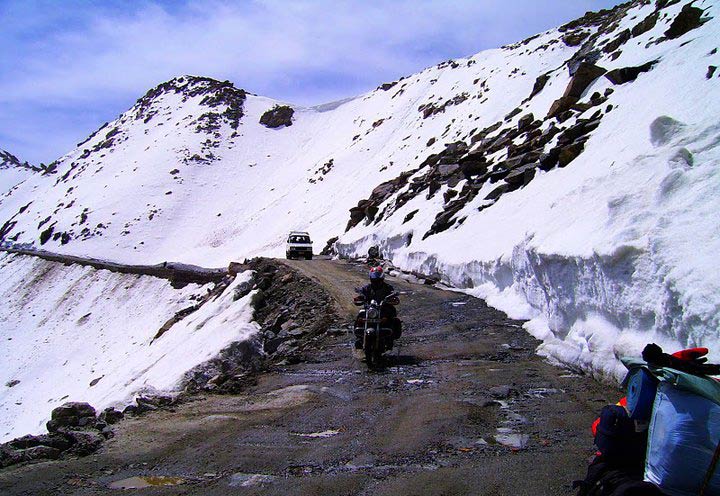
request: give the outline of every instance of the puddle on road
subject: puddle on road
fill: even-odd
[[[183,484],[187,481],[183,478],[170,476],[135,476],[129,478],[113,482],[108,487],[112,489],[138,489],[151,487],[172,486]]]

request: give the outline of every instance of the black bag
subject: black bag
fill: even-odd
[[[588,468],[588,472],[585,480],[575,482],[573,486],[580,489],[577,496],[663,496],[663,493],[652,483],[642,481],[644,472],[636,470],[632,471],[620,468],[604,460],[603,456],[598,456]]]
[[[635,421],[629,418],[628,414],[624,407],[617,405],[607,405],[601,411],[595,439],[595,443],[602,454],[604,460],[616,466],[642,470],[644,466],[647,443],[647,429],[637,433]]]

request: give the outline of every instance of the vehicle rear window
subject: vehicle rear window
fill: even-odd
[[[290,236],[289,238],[289,242],[294,243],[309,243],[311,242],[309,237],[307,236]]]

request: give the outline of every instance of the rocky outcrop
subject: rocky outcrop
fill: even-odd
[[[678,38],[691,31],[701,26],[704,22],[702,18],[703,10],[690,4],[686,4],[675,18],[668,29],[664,33],[668,39],[673,39]]]
[[[259,122],[263,125],[269,128],[278,128],[284,126],[292,126],[292,118],[295,110],[288,106],[277,105],[264,113],[261,117]]]
[[[31,461],[53,459],[69,456],[83,456],[91,454],[98,450],[106,439],[113,436],[113,430],[108,426],[123,417],[121,413],[111,408],[106,409],[100,416],[96,416],[95,409],[87,403],[77,402],[68,402],[54,409],[51,414],[51,420],[47,422],[48,434],[36,435],[27,435],[0,445],[0,468]]]
[[[572,77],[562,97],[554,102],[548,111],[547,118],[555,117],[568,110],[579,100],[586,89],[596,80],[601,76],[606,73],[605,69],[590,63],[582,62]]]
[[[188,372],[182,382],[186,394],[205,391],[223,394],[239,392],[254,381],[255,374],[277,362],[298,359],[305,347],[321,334],[326,332],[336,318],[331,298],[320,286],[308,278],[296,272],[286,265],[269,259],[257,258],[240,265],[233,270],[254,270],[253,279],[238,288],[237,299],[252,291],[256,291],[253,297],[254,314],[252,319],[260,325],[260,333],[253,339],[232,344],[220,352],[218,356]],[[145,407],[146,401],[138,399],[138,407]]]
[[[638,66],[634,66],[615,69],[606,73],[605,77],[613,83],[617,85],[635,81],[640,74],[649,71],[660,61],[654,60]]]

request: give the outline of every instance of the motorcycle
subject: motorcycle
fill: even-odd
[[[390,350],[393,345],[393,331],[391,318],[385,317],[381,317],[381,309],[384,304],[395,305],[399,304],[398,292],[393,292],[381,301],[373,300],[368,302],[362,293],[354,298],[355,305],[364,307],[356,321],[356,335],[362,330],[363,342],[363,351],[368,368],[373,368],[380,365],[383,353]],[[363,327],[357,327],[359,325]]]

